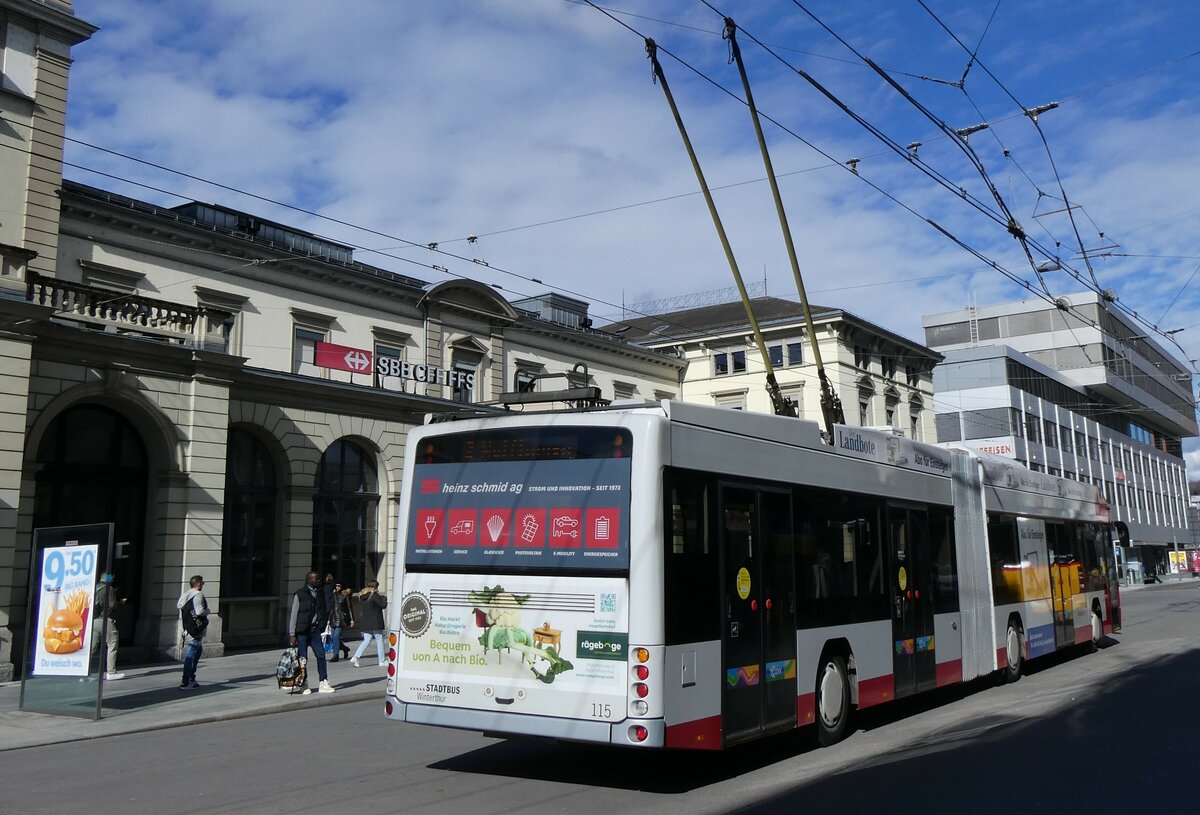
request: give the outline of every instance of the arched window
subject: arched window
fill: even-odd
[[[33,526],[41,527],[113,522],[114,526],[114,562],[100,564],[101,569],[113,573],[117,585],[129,600],[120,610],[124,618],[118,621],[122,642],[131,643],[141,602],[142,576],[145,548],[145,523],[149,461],[143,440],[131,422],[112,408],[85,403],[67,409],[50,424],[38,448],[37,461],[41,466],[36,478]]]
[[[222,538],[221,592],[223,597],[234,598],[272,595],[276,592],[276,540],[277,492],[275,468],[264,445],[253,435],[245,430],[234,427],[228,430],[224,519]]]
[[[342,439],[333,443],[323,455],[318,469],[314,502],[312,567],[322,574],[330,573],[344,583],[360,588],[368,580],[378,578],[379,554],[376,547],[377,518],[379,501],[377,469],[372,456],[353,442]]]

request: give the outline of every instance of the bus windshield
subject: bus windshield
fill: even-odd
[[[542,427],[493,429],[426,437],[419,442],[411,487],[406,566],[497,571],[628,570],[629,557],[630,455],[632,444],[628,429],[607,427]]]

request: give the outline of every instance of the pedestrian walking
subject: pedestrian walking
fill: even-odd
[[[305,584],[294,593],[291,605],[288,628],[290,645],[297,647],[299,658],[306,659],[310,646],[317,659],[319,681],[318,692],[331,693],[335,691],[328,681],[326,660],[321,635],[329,621],[330,612],[320,574],[314,570],[307,574]],[[302,694],[310,694],[313,690],[306,686]]]
[[[359,659],[365,651],[371,640],[375,639],[379,666],[385,665],[384,632],[385,625],[383,612],[387,605],[387,597],[378,591],[378,580],[369,580],[366,588],[359,593],[360,611],[358,622],[363,632],[363,639],[354,654],[351,660],[354,667],[360,667]]]
[[[99,669],[106,681],[124,680],[126,674],[116,671],[119,642],[119,632],[113,615],[117,604],[125,602],[124,598],[118,600],[116,594],[116,579],[111,573],[102,575],[101,581],[97,584],[95,597],[92,636],[92,652],[97,651],[102,630],[106,625],[104,658]]]
[[[347,658],[350,654],[350,649],[342,640],[342,628],[353,628],[354,620],[350,604],[351,589],[344,587],[339,583],[335,583],[333,589],[330,621],[333,656],[331,662],[337,662],[341,657],[340,652],[344,652]]]
[[[202,640],[207,629],[210,610],[203,592],[204,580],[201,575],[195,575],[189,579],[189,587],[183,591],[177,603],[184,632],[183,657],[183,672],[180,690],[192,690],[199,687],[196,678],[198,662],[202,652]]]

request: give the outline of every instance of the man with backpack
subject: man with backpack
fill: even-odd
[[[189,586],[181,595],[177,603],[184,632],[183,661],[183,674],[180,690],[192,690],[200,687],[196,681],[196,672],[202,649],[202,641],[208,625],[209,608],[202,592],[204,581],[202,576],[196,575],[190,578]]]
[[[297,648],[300,659],[306,659],[309,646],[316,655],[319,679],[318,693],[332,693],[336,690],[328,682],[325,654],[321,635],[329,621],[330,611],[318,572],[310,571],[307,575],[305,584],[294,593],[291,605],[288,628],[290,645]],[[311,688],[305,687],[303,694],[312,693]]]

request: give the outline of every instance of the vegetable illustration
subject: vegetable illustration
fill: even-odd
[[[558,649],[553,646],[546,646],[536,640],[530,632],[520,626],[519,609],[532,595],[515,595],[504,590],[501,585],[468,593],[468,600],[485,607],[486,611],[477,608],[473,609],[477,624],[484,629],[479,639],[485,650],[513,650],[521,654],[522,663],[528,662],[531,671],[538,680],[547,684],[552,683],[557,675],[573,669],[573,664],[560,656]]]

